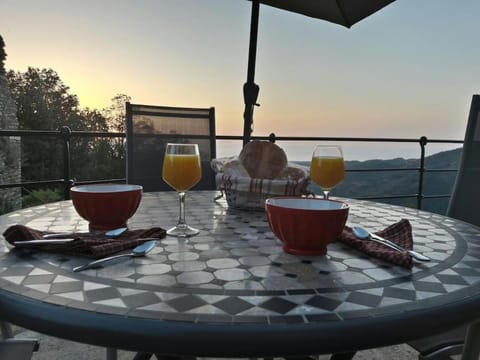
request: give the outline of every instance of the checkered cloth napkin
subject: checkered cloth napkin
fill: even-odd
[[[67,243],[51,244],[43,244],[21,245],[22,248],[34,249],[44,251],[55,252],[89,257],[94,258],[101,258],[128,249],[133,248],[149,239],[154,238],[160,239],[166,236],[166,230],[157,227],[146,229],[128,230],[116,238],[111,238],[107,237],[101,233],[75,233],[67,237],[75,239]],[[49,233],[35,229],[22,225],[13,225],[6,229],[3,235],[6,241],[13,245],[14,242],[28,240],[42,239],[42,236]]]
[[[296,177],[292,178],[286,174],[280,174],[280,178],[276,179],[259,179],[251,178],[243,166],[239,162],[237,157],[231,157],[227,158],[213,159],[211,165],[216,174],[216,182],[218,190],[232,190],[242,192],[264,194],[284,196],[296,196],[306,194],[309,183],[308,170],[306,167],[293,163],[288,163],[288,168],[295,171]],[[299,174],[304,174],[298,178]],[[227,164],[236,164],[229,166]]]
[[[351,228],[346,226],[338,239],[339,241],[349,245],[354,248],[369,255],[383,260],[388,262],[408,268],[412,268],[412,259],[410,255],[391,249],[388,247],[373,241],[366,241],[357,239],[352,232]],[[382,230],[374,233],[407,249],[413,249],[413,243],[412,228],[409,220],[403,219],[398,222],[393,224]]]

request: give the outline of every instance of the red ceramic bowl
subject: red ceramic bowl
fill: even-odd
[[[345,203],[340,201],[311,198],[287,197],[266,199],[265,205],[268,222],[273,232],[283,243],[283,250],[288,253],[299,255],[324,255],[327,251],[327,245],[335,240],[341,233],[345,225],[348,216],[349,206]]]
[[[70,189],[70,193],[73,204],[76,210],[80,216],[89,222],[89,227],[90,231],[99,230],[109,230],[126,226],[127,220],[133,216],[139,206],[142,194],[142,186],[126,184],[101,184],[97,185],[85,185],[75,186]]]

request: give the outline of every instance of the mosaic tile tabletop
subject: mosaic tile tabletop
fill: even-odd
[[[333,321],[407,311],[423,306],[436,306],[480,294],[480,232],[478,228],[441,216],[412,209],[363,201],[346,200],[350,205],[349,226],[361,225],[372,231],[380,230],[404,217],[412,223],[414,238],[414,249],[432,258],[430,263],[416,263],[411,271],[367,256],[340,243],[329,244],[327,256],[311,257],[290,255],[283,252],[279,240],[271,233],[264,212],[229,209],[224,200],[214,201],[215,192],[192,192],[187,194],[187,223],[200,229],[200,235],[185,240],[169,237],[157,242],[156,248],[145,257],[119,260],[102,267],[74,274],[71,268],[86,263],[88,259],[49,253],[11,251],[2,240],[0,247],[0,288],[45,302],[79,309],[172,321],[229,323],[233,322],[274,324],[283,323],[309,323],[327,320]],[[85,231],[89,225],[75,213],[70,200],[26,209],[0,217],[0,230],[17,223],[48,231]],[[173,226],[178,218],[178,201],[175,192],[145,193],[138,211],[128,224],[131,229],[159,226],[165,228]]]

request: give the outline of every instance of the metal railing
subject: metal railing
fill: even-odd
[[[417,138],[376,138],[354,137],[315,137],[311,136],[305,137],[297,136],[293,137],[287,136],[276,136],[273,133],[268,136],[252,136],[252,139],[267,140],[274,142],[279,141],[314,142],[365,142],[370,143],[374,142],[381,143],[418,143],[420,152],[419,157],[419,166],[406,168],[394,168],[346,169],[347,172],[382,172],[413,171],[418,172],[418,189],[416,194],[392,195],[379,196],[357,197],[359,199],[366,199],[370,200],[412,198],[416,198],[416,205],[418,209],[422,209],[423,199],[442,198],[450,197],[451,194],[424,195],[424,174],[430,172],[456,172],[456,169],[427,169],[425,166],[425,149],[428,144],[462,144],[463,140],[435,139],[428,139],[424,136]],[[109,132],[71,131],[69,127],[64,126],[58,130],[47,131],[31,130],[0,130],[0,137],[34,137],[45,136],[61,139],[63,146],[63,178],[50,180],[36,181],[29,181],[18,183],[0,184],[0,189],[31,187],[51,185],[63,185],[64,189],[64,198],[69,200],[69,189],[75,184],[103,183],[112,182],[125,182],[125,178],[85,181],[73,181],[71,174],[71,165],[70,142],[73,137],[108,138],[125,138],[125,133]],[[217,135],[216,140],[234,140],[243,141],[243,136],[227,135]]]
[[[64,189],[64,199],[70,199],[70,188],[75,184],[103,183],[112,182],[125,182],[125,178],[88,181],[73,181],[71,174],[71,163],[70,142],[72,137],[107,138],[125,138],[125,133],[107,132],[77,131],[72,131],[68,126],[64,126],[57,130],[0,130],[0,137],[46,137],[57,138],[62,142],[63,158],[63,178],[40,181],[27,181],[18,183],[0,184],[0,189],[34,187],[39,187],[49,185],[63,185]]]

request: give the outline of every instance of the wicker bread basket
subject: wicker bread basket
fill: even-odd
[[[216,174],[216,183],[217,189],[221,190],[225,195],[227,203],[230,207],[243,209],[264,211],[265,201],[268,197],[289,196],[299,196],[308,194],[308,186],[310,182],[308,174],[308,169],[297,164],[289,163],[288,169],[282,177],[278,179],[255,179],[248,176],[243,168],[231,165],[239,163],[235,156],[230,158],[213,159],[211,164]],[[295,176],[288,175],[293,173]]]

